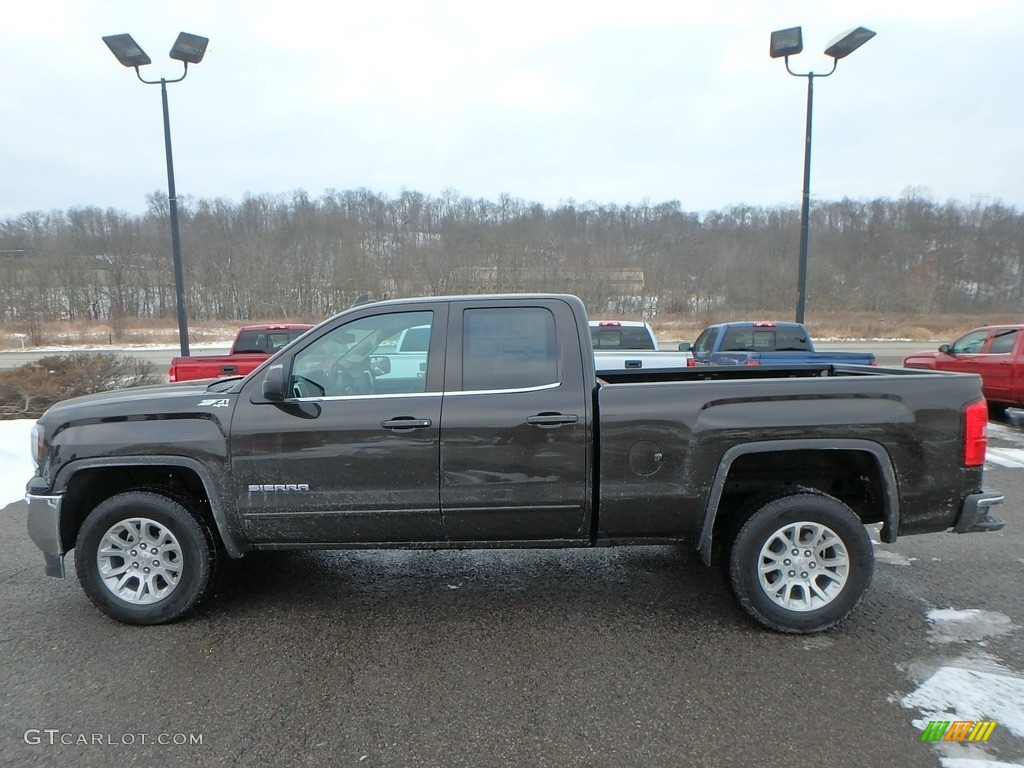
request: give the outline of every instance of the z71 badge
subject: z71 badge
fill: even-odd
[[[230,399],[226,398],[221,399],[204,399],[198,403],[197,407],[228,407],[230,404]]]

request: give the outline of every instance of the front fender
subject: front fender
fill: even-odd
[[[220,488],[208,466],[193,458],[173,455],[158,455],[154,456],[130,456],[111,458],[95,458],[72,461],[62,466],[53,482],[53,494],[65,496],[74,476],[81,472],[96,469],[112,469],[136,467],[173,467],[182,468],[195,473],[202,485],[218,532],[228,554],[234,558],[241,558],[249,547],[246,539],[240,528],[234,524],[234,517],[228,514],[221,495]]]

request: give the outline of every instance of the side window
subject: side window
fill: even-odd
[[[981,352],[985,341],[987,337],[987,331],[982,330],[969,333],[962,337],[953,344],[952,351],[955,354],[975,354]]]
[[[434,314],[430,311],[381,314],[362,318],[339,326],[310,344],[295,355],[291,377],[291,390],[294,397],[326,397],[425,392],[430,331]],[[399,351],[398,344],[411,330],[421,334],[426,328],[425,341],[419,351]]]
[[[400,336],[397,347],[397,352],[427,352],[431,330],[430,326],[418,326],[404,331]]]
[[[548,309],[536,307],[467,309],[463,314],[463,356],[462,363],[463,391],[471,391],[530,388],[559,382],[558,349],[553,315]]]
[[[1002,330],[995,332],[989,348],[989,353],[994,354],[1010,354],[1015,348],[1019,332],[1018,330]]]
[[[718,328],[707,328],[698,336],[693,345],[693,353],[707,353],[711,351],[711,342],[714,335],[717,332]]]

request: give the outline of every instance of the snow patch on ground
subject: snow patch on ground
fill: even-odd
[[[881,338],[877,337],[865,338],[836,337],[830,336],[821,337],[815,336],[814,339],[816,345],[824,342],[831,343],[854,342],[866,343],[867,342],[901,342],[908,343],[916,341],[915,339],[899,337],[891,337]],[[931,343],[938,343],[934,342],[925,341],[921,342],[922,346]]]
[[[0,352],[17,352],[21,351],[59,355],[81,352],[105,352],[113,354],[127,354],[151,351],[176,351],[180,349],[179,344],[123,343],[114,346],[98,343],[96,344],[77,344],[72,346],[50,345],[30,348],[25,350],[6,350],[0,349]],[[190,343],[190,355],[209,354],[224,354],[230,351],[232,340],[219,340],[200,344]]]
[[[918,558],[908,558],[896,552],[885,550],[876,550],[875,555],[875,561],[890,564],[904,566],[910,566],[912,562]]]
[[[36,421],[30,419],[0,420],[0,508],[24,498],[26,483],[33,477],[34,471],[30,455],[30,432]]]
[[[973,641],[979,641],[989,637],[1005,635],[1020,627],[1013,624],[1009,617],[1001,613],[971,609],[965,610],[942,609],[929,611],[926,617],[929,624],[929,643],[947,643]]]
[[[811,636],[805,639],[803,643],[804,650],[826,650],[832,648],[834,645],[834,641],[829,638],[819,634]]]
[[[987,430],[989,438],[998,437],[1014,442],[1018,442],[1019,438],[1019,431],[1001,423],[990,421]]]
[[[988,446],[986,454],[986,462],[993,465],[1011,468],[1024,468],[1024,449],[992,447]]]

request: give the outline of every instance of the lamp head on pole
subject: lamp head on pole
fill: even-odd
[[[863,27],[858,27],[833,40],[823,53],[837,60],[847,56],[875,36],[875,32]]]
[[[208,46],[209,38],[202,37],[181,31],[169,53],[170,58],[187,63],[197,64],[201,62]]]
[[[104,36],[102,39],[120,63],[126,67],[132,68],[151,64],[151,59],[134,40],[130,34],[119,34],[110,36]]]
[[[770,53],[771,58],[780,58],[798,54],[803,50],[802,37],[802,28],[798,26],[792,28],[776,31],[771,33]]]

